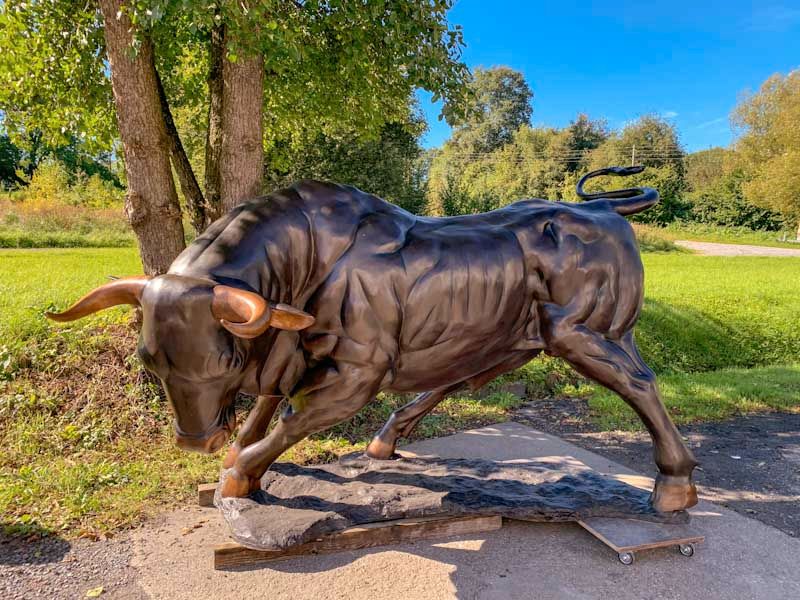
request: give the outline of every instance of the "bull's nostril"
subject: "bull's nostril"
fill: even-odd
[[[229,436],[228,430],[221,430],[212,436],[207,442],[206,449],[208,453],[214,453],[223,447]]]

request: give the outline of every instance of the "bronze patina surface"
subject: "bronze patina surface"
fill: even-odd
[[[643,299],[643,270],[634,234],[624,216],[646,209],[658,201],[657,191],[643,187],[588,194],[581,188],[587,178],[605,174],[630,175],[641,167],[603,169],[586,175],[577,186],[582,204],[527,199],[488,213],[444,218],[418,217],[356,188],[309,180],[241,205],[214,223],[177,258],[165,276],[119,280],[96,289],[63,313],[49,315],[56,320],[73,320],[109,306],[126,303],[141,306],[143,319],[138,351],[145,366],[160,377],[175,413],[176,438],[182,447],[209,452],[220,449],[235,427],[233,405],[239,390],[261,396],[242,427],[223,464],[229,469],[221,494],[226,497],[243,497],[258,489],[261,476],[285,450],[308,435],[350,418],[381,391],[422,392],[415,400],[393,414],[366,451],[373,458],[391,458],[396,444],[447,394],[466,385],[476,389],[501,374],[523,365],[542,351],[565,359],[579,372],[618,393],[639,415],[652,436],[659,475],[651,498],[655,510],[666,512],[685,509],[697,502],[691,474],[696,462],[664,408],[653,372],[641,359],[632,335]],[[282,395],[291,399],[273,428],[265,433]]]

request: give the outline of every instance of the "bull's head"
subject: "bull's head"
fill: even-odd
[[[285,304],[272,304],[256,293],[203,280],[173,275],[163,275],[154,278],[136,277],[121,279],[95,289],[62,313],[47,313],[47,317],[57,321],[72,321],[114,305],[127,304],[142,307],[143,321],[138,346],[138,354],[145,366],[160,378],[175,415],[175,432],[178,446],[203,452],[215,452],[223,446],[235,427],[235,399],[251,363],[252,339],[262,335],[269,327],[299,331],[313,324],[314,318],[306,313]]]

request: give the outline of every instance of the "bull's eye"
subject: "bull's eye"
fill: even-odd
[[[244,363],[244,356],[239,350],[235,349],[233,351],[220,353],[218,360],[218,367],[220,374],[231,370],[240,370]]]
[[[235,370],[239,370],[243,366],[244,360],[242,353],[238,351],[234,351],[231,361],[231,368]]]

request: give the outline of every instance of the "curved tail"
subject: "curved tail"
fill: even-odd
[[[596,201],[603,206],[611,208],[621,215],[631,215],[650,208],[659,201],[659,194],[655,189],[647,187],[639,187],[593,193],[587,193],[582,189],[585,182],[592,178],[604,175],[628,176],[644,171],[644,166],[632,166],[630,167],[609,167],[589,172],[580,179],[576,186],[576,194],[584,200]]]

